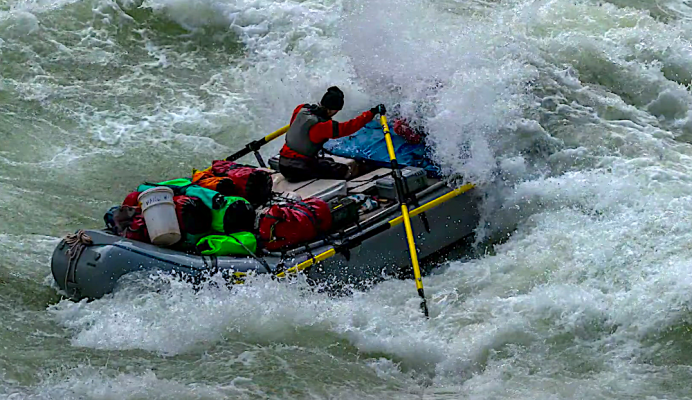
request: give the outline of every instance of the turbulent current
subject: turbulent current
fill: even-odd
[[[143,0],[0,0],[0,398],[18,399],[654,399],[692,399],[692,3],[680,0]],[[112,295],[92,302],[62,300],[50,273],[50,254],[61,237],[82,227],[101,228],[103,213],[143,181],[183,176],[286,124],[296,104],[316,101],[330,85],[339,85],[347,98],[341,121],[379,103],[400,105],[401,112],[426,124],[434,157],[447,175],[478,184],[483,200],[473,259],[444,261],[424,282],[431,312],[429,321],[421,317],[413,281],[389,280],[344,298],[315,292],[301,279],[288,284],[260,278],[232,291],[213,284],[198,290],[163,274],[127,278]],[[276,153],[282,139],[264,149],[265,156]]]

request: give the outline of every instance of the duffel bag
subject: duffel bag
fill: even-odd
[[[259,213],[257,220],[260,240],[265,248],[270,251],[289,246],[293,246],[311,241],[329,230],[332,224],[332,217],[328,204],[319,198],[309,198],[299,202],[287,202],[272,205]]]
[[[228,177],[215,176],[210,168],[205,170],[194,172],[192,179],[193,183],[198,186],[216,191],[225,196],[234,196],[238,192],[233,180]]]
[[[268,172],[254,167],[223,160],[215,160],[212,164],[211,171],[214,176],[231,178],[235,186],[235,191],[234,195],[245,198],[255,207],[266,204],[271,199],[273,182],[271,176]]]
[[[200,198],[182,195],[180,196],[174,196],[173,200],[175,205],[176,213],[180,229],[183,234],[188,234],[195,235],[211,231],[212,219],[212,214],[210,209],[202,202]]]
[[[141,208],[136,208],[137,212],[132,219],[131,223],[124,231],[121,235],[129,239],[146,243],[150,243],[150,239],[143,215],[141,213]]]

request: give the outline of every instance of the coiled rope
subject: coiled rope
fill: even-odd
[[[71,271],[73,275],[72,277],[74,282],[74,274],[76,270],[77,263],[85,248],[93,244],[93,240],[81,229],[73,234],[69,234],[64,237],[64,241],[68,246],[66,253],[68,256],[68,266],[65,277],[65,288],[67,291],[67,285]]]

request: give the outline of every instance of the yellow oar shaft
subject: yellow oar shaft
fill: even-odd
[[[428,316],[428,309],[424,293],[420,269],[414,237],[414,235],[406,202],[405,194],[403,192],[404,188],[401,171],[396,160],[396,156],[386,116],[381,114],[380,120],[384,133],[389,155],[393,170],[398,199],[401,205],[402,217],[405,225],[405,229],[414,275],[419,296],[422,298],[421,306],[426,317]]]
[[[409,213],[406,205],[402,203],[402,215],[404,223],[407,240],[413,266],[414,273],[414,277],[416,282],[416,286],[419,292],[423,290],[423,287],[421,274],[418,260],[417,251],[413,235],[413,231],[411,225]]]
[[[295,273],[300,272],[309,267],[317,263],[322,261],[335,255],[336,253],[335,249],[331,249],[322,253],[315,257],[305,261],[278,274],[277,273],[277,277],[284,277],[288,273]]]
[[[388,152],[390,159],[390,161],[396,161],[396,158],[394,148],[389,129],[385,116],[381,116],[381,122],[385,136],[385,139]]]
[[[260,148],[269,142],[281,136],[287,132],[290,126],[291,125],[287,125],[277,130],[262,138],[252,142],[248,144],[242,149],[230,156],[225,159],[228,161],[235,161],[240,158],[253,152],[254,152],[259,161],[261,166],[264,166],[263,161],[259,158],[259,154],[258,152]]]
[[[265,142],[269,142],[281,136],[287,132],[290,126],[291,125],[287,125],[283,127],[268,135],[264,137]]]

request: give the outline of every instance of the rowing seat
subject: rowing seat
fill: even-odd
[[[334,161],[338,163],[347,165],[349,169],[349,173],[346,179],[352,179],[359,176],[361,173],[361,169],[357,161],[353,159],[336,156],[328,155],[328,157],[333,159]],[[279,171],[279,155],[275,155],[268,160],[269,167],[275,171]]]

